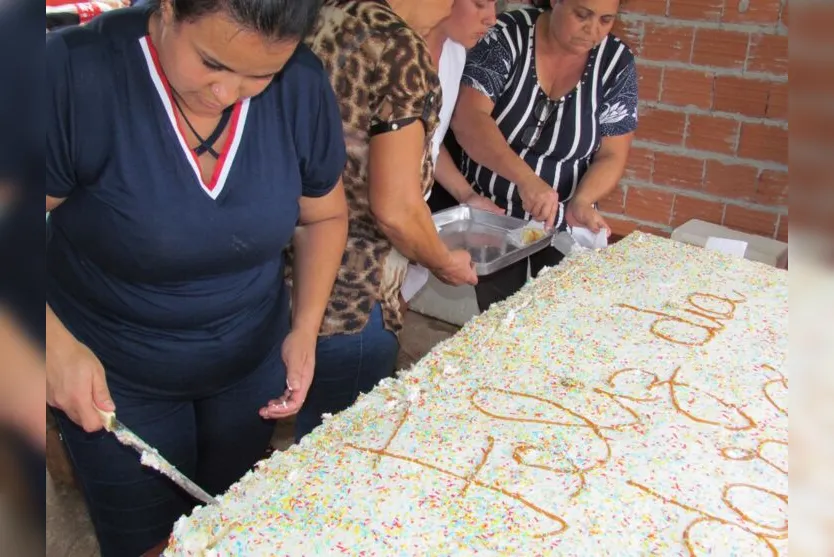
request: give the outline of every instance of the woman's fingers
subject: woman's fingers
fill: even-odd
[[[278,419],[288,417],[297,413],[302,407],[304,400],[302,394],[296,390],[292,390],[288,388],[281,397],[268,401],[267,405],[260,409],[259,414],[263,419]]]

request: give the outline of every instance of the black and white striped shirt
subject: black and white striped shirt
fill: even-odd
[[[550,100],[540,87],[536,73],[534,32],[535,22],[542,10],[531,8],[503,13],[494,28],[469,52],[461,83],[469,86],[488,96],[495,104],[492,115],[510,146],[543,179],[557,189],[561,203],[557,224],[564,228],[564,202],[570,200],[600,145],[601,137],[626,134],[637,128],[637,78],[634,57],[630,49],[611,33],[590,52],[585,72],[575,88],[559,100]],[[530,215],[524,211],[516,185],[469,157],[464,150],[462,158],[462,172],[479,192],[489,197],[512,216],[529,219]]]

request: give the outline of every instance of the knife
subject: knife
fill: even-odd
[[[207,493],[195,483],[169,463],[160,453],[123,424],[117,419],[114,412],[106,412],[99,410],[104,422],[105,429],[110,432],[124,445],[130,447],[139,452],[141,456],[140,461],[142,465],[155,469],[169,478],[176,484],[192,496],[206,504],[219,505],[219,501]]]

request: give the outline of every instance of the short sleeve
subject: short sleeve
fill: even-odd
[[[302,195],[306,197],[321,197],[330,192],[340,179],[346,165],[346,152],[341,115],[334,92],[322,69],[317,84],[317,100],[312,103],[311,127],[307,130],[303,130],[301,144],[297,146],[302,180]]]
[[[73,151],[71,75],[71,68],[69,52],[63,36],[59,33],[48,33],[46,37],[45,53],[46,67],[46,128],[45,185],[46,195],[57,198],[67,198],[76,184],[73,160]]]
[[[478,91],[491,99],[495,103],[503,92],[509,80],[513,63],[513,50],[509,44],[506,36],[507,30],[505,26],[495,25],[468,53],[460,85],[466,85]]]
[[[615,69],[615,74],[604,91],[603,100],[599,108],[598,118],[601,136],[619,136],[632,132],[637,128],[638,112],[638,94],[636,65],[633,56],[629,55],[626,62]]]
[[[380,57],[376,72],[385,83],[379,93],[379,101],[374,110],[371,123],[372,129],[378,125],[418,119],[427,124],[432,117],[437,118],[440,100],[438,94],[440,89],[439,80],[426,50],[413,33],[401,30],[396,32],[387,40]]]

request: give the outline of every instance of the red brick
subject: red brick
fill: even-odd
[[[674,200],[674,194],[654,189],[650,189],[633,186],[629,186],[626,196],[625,207],[625,211],[626,215],[642,220],[664,224],[668,224]]]
[[[622,214],[624,210],[625,193],[621,186],[618,185],[613,191],[599,201],[599,210],[610,213]]]
[[[648,66],[639,66],[637,70],[638,74],[638,99],[645,101],[650,101],[655,102],[660,100],[660,91],[663,72],[663,68]]]
[[[680,226],[690,220],[697,219],[717,224],[721,223],[724,207],[721,202],[701,199],[678,194],[675,200],[671,224],[674,227]]]
[[[788,203],[788,194],[789,190],[788,173],[779,171],[769,170],[763,170],[759,178],[756,192],[755,201],[760,204],[772,206],[786,206]]]
[[[776,235],[776,239],[784,242],[788,242],[788,233],[789,223],[788,214],[781,214],[779,220],[778,227]]]
[[[617,19],[613,27],[612,32],[626,44],[628,45],[636,56],[641,56],[643,51],[642,39],[641,38],[643,31],[643,26],[642,22],[626,22],[621,19]]]
[[[630,151],[624,175],[625,179],[638,180],[648,182],[651,180],[653,170],[654,152],[650,150],[646,149],[632,147]]]
[[[759,169],[751,166],[736,164],[729,165],[716,161],[707,161],[704,186],[706,192],[723,198],[746,200],[751,200],[754,196],[756,191]]]
[[[605,215],[604,217],[609,226],[611,227],[612,235],[626,236],[636,230],[638,224],[633,221]]]
[[[651,15],[665,16],[667,9],[666,0],[629,0],[622,11],[625,13],[637,13]]]
[[[767,117],[773,119],[780,119],[787,120],[789,111],[789,90],[787,81],[782,83],[771,83],[768,99],[768,103],[766,113]]]
[[[714,109],[720,111],[737,113],[754,117],[764,117],[766,114],[770,89],[770,82],[755,80],[732,76],[717,76],[715,80],[715,94]]]
[[[751,41],[749,57],[746,68],[747,71],[764,72],[780,75],[787,75],[788,69],[788,35],[767,35],[759,34],[751,36]]]
[[[682,145],[686,124],[686,115],[682,113],[672,112],[667,110],[643,108],[640,114],[640,119],[636,133],[641,140],[654,141],[660,143],[671,145]]]
[[[790,3],[786,0],[783,6],[780,18],[781,23],[787,27],[789,27],[789,7]]]
[[[695,41],[692,59],[692,63],[699,65],[714,66],[725,68],[743,69],[747,54],[747,45],[749,37],[747,33],[717,29],[698,29],[695,36]]]
[[[653,183],[666,186],[701,190],[704,171],[704,160],[665,153],[657,152],[655,156]]]
[[[686,147],[702,150],[731,155],[735,153],[741,123],[737,121],[717,116],[690,114],[686,142]]]
[[[738,231],[746,232],[772,238],[776,231],[777,214],[733,205],[727,205],[725,212],[723,225]]]
[[[670,0],[669,11],[669,16],[674,18],[694,20],[713,21],[718,21],[721,16],[724,0]]]
[[[689,62],[694,32],[694,28],[661,26],[651,23],[645,23],[642,58],[659,61],[668,61]]]
[[[729,0],[725,6],[722,18],[722,22],[733,23],[743,23],[776,24],[779,20],[781,5],[781,0]]]
[[[681,106],[693,106],[704,109],[710,109],[712,105],[713,84],[714,78],[713,74],[701,71],[666,68],[663,75],[663,86],[661,96],[661,102]]]
[[[788,131],[778,127],[755,123],[743,123],[741,128],[738,152],[737,156],[764,161],[772,161],[788,165]]]

